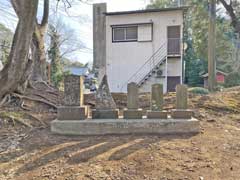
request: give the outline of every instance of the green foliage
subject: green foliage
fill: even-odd
[[[5,25],[0,24],[0,62],[1,60],[3,64],[6,64],[8,57],[9,53],[10,53],[12,37],[13,37],[13,32],[12,34],[11,30],[4,26]]]
[[[202,83],[202,79],[200,76],[201,73],[207,72],[207,68],[208,50],[207,48],[208,44],[208,22],[209,24],[208,15],[208,1],[202,0],[185,0],[183,5],[189,6],[189,11],[185,14],[184,27],[184,34],[183,41],[187,44],[187,48],[184,55],[185,67],[185,82],[192,86],[197,86]],[[217,68],[227,73],[231,72],[236,66],[237,61],[235,56],[233,56],[234,48],[234,31],[231,25],[231,21],[225,16],[222,17],[220,13],[217,13],[216,28],[216,62]],[[160,0],[155,0],[146,8],[153,8],[172,7],[176,6],[176,1]]]
[[[66,58],[63,58],[62,61],[63,66],[66,67],[83,67],[86,66],[82,63],[78,61],[72,61]]]
[[[225,87],[229,87],[238,86],[240,85],[240,72],[233,72],[229,74],[228,75],[225,80]]]
[[[204,95],[209,94],[209,93],[208,89],[207,89],[200,87],[193,87],[195,88],[191,88],[188,90],[190,93]]]
[[[51,60],[51,81],[54,85],[55,86],[59,88],[60,86],[60,84],[63,80],[64,73],[63,72],[63,67],[61,63],[60,53],[59,46],[60,41],[59,40],[59,35],[53,26],[49,25],[49,28],[51,32],[51,43],[50,48],[48,52],[49,59]]]

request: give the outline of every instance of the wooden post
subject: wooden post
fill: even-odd
[[[216,68],[216,64],[215,60],[216,56],[215,50],[216,44],[215,39],[216,33],[215,29],[216,15],[216,0],[210,0],[209,7],[209,21],[208,38],[208,88],[210,92],[214,91],[216,82],[216,77],[215,79],[216,73],[215,75]]]

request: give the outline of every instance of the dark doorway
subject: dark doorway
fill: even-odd
[[[180,55],[180,45],[181,41],[180,37],[181,37],[180,35],[181,31],[180,26],[168,26],[167,29],[168,45],[168,55]]]
[[[180,76],[175,76],[177,77],[168,77],[167,82],[168,80],[167,84],[167,88],[168,92],[175,92],[176,90],[176,85],[180,84],[181,80]]]

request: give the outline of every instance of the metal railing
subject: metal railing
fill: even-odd
[[[137,83],[139,85],[151,74],[153,70],[165,60],[167,55],[167,41],[160,46],[160,47],[143,65],[122,85],[121,90],[126,86],[127,86],[128,83],[133,82]]]

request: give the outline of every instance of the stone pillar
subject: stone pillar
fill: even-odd
[[[187,104],[188,98],[188,93],[187,86],[185,85],[177,85],[176,90],[176,109],[187,109],[188,107],[188,102]]]
[[[188,109],[188,89],[186,85],[177,85],[176,90],[176,110],[173,110],[172,113],[172,118],[177,119],[191,119],[193,115],[193,111]]]
[[[67,106],[82,106],[83,104],[84,99],[83,98],[83,89],[84,83],[83,85],[84,80],[83,76],[71,75],[66,75],[64,79],[64,105]]]
[[[136,83],[130,83],[129,85],[128,83],[127,90],[128,94],[127,95],[127,108],[130,109],[138,109],[138,87]]]
[[[84,79],[82,76],[72,75],[66,75],[64,79],[64,105],[59,107],[58,108],[58,120],[82,120],[86,118],[87,114],[87,109],[83,104],[84,100],[83,97],[84,84],[83,86]]]
[[[154,111],[161,111],[163,108],[163,85],[161,84],[154,84],[152,85],[151,98],[151,110]]]
[[[123,113],[125,119],[142,119],[142,109],[139,109],[139,107],[138,102],[139,104],[138,95],[138,85],[136,83],[132,82],[133,83],[129,83],[127,89],[128,93],[127,96],[127,108]]]
[[[159,118],[163,119],[167,119],[167,111],[163,111],[163,105],[164,101],[163,96],[163,85],[161,84],[154,84],[152,85],[151,96],[151,110],[149,111],[147,111],[147,117],[150,119],[155,119],[153,118],[159,119]]]
[[[106,74],[106,16],[107,15],[103,14],[107,12],[107,4],[105,3],[96,3],[98,4],[93,4],[93,70],[97,73],[98,77],[98,82],[100,82],[105,74]]]

